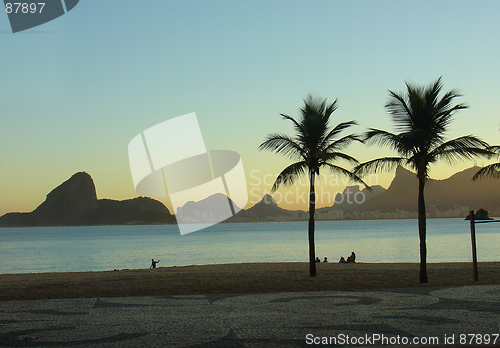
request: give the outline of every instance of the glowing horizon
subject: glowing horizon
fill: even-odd
[[[0,130],[0,214],[31,211],[44,201],[46,194],[77,172],[86,170],[94,180],[99,198],[124,199],[136,197],[128,161],[127,146],[131,139],[143,130],[177,116],[196,111],[207,150],[227,149],[240,153],[249,187],[249,197],[252,202],[271,187],[265,183],[253,187],[252,171],[276,176],[291,161],[273,153],[257,151],[268,133],[279,132],[293,136],[292,124],[281,119],[280,112],[296,117],[308,94],[339,101],[339,109],[332,115],[331,126],[352,119],[359,123],[349,131],[359,134],[372,127],[393,131],[394,127],[384,107],[390,90],[403,92],[405,81],[426,85],[442,76],[443,92],[456,89],[464,95],[455,101],[470,105],[469,109],[458,112],[446,135],[448,139],[472,133],[491,144],[499,143],[500,105],[498,59],[500,48],[491,43],[499,29],[500,1],[486,1],[474,6],[465,1],[451,1],[408,3],[354,1],[346,2],[319,1],[271,2],[260,0],[248,3],[226,1],[191,3],[158,1],[142,7],[128,2],[86,0],[65,15],[42,26],[12,35],[7,15],[0,16],[4,73],[0,96],[2,119]],[[344,151],[362,162],[394,153],[387,149],[354,144]],[[441,163],[431,168],[430,176],[440,180],[471,166],[475,162],[463,162],[453,166]],[[380,184],[386,188],[394,176],[393,172],[379,175]],[[301,202],[282,206],[286,209],[308,209]],[[478,159],[480,166],[499,160]],[[333,193],[344,189],[340,185],[327,188]],[[278,192],[297,191],[296,186]],[[161,201],[170,209],[168,198]],[[427,19],[423,28],[421,18]]]
[[[308,211],[308,201],[309,185],[307,177],[301,177],[294,186],[286,187],[280,187],[276,192],[271,192],[270,188],[276,175],[268,173],[261,176],[259,171],[255,170],[247,176],[247,181],[249,196],[248,203],[243,207],[239,207],[246,210],[252,207],[261,201],[266,194],[271,195],[279,207],[288,210],[297,210]],[[352,187],[357,185],[361,191],[365,186],[359,184],[350,182],[344,177],[340,178],[329,174],[324,174],[318,179],[316,185],[316,194],[317,198],[316,209],[333,206],[335,202],[335,197],[337,193],[342,193],[347,186]],[[390,173],[376,174],[371,174],[370,178],[367,182],[370,186],[379,185],[387,190],[394,178],[395,171]],[[93,178],[98,199],[110,199],[119,200],[132,199],[140,196],[132,189],[133,194],[125,197],[101,196],[99,187],[91,173],[86,172]],[[45,196],[63,182],[69,179],[74,173],[46,192],[43,199],[34,205],[29,206],[24,210],[14,210],[8,211],[2,214],[13,212],[28,212],[32,211],[45,200]],[[170,199],[167,194],[167,197],[150,197],[163,203],[173,215],[174,213]],[[432,180],[445,180],[457,173],[475,166],[469,166],[469,167],[459,170],[446,177],[440,178],[435,178],[431,177]],[[210,196],[206,196],[192,201],[197,202]]]

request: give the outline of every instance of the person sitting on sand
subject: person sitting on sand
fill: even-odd
[[[347,259],[347,263],[355,263],[355,260],[356,256],[354,252],[352,252],[350,256]]]
[[[343,256],[342,255],[339,261],[339,263],[347,263],[347,262]]]
[[[321,262],[320,258],[318,257],[316,257],[315,262],[319,263],[320,262]]]
[[[157,263],[161,262],[159,261],[161,260],[155,261],[153,258],[152,261],[152,266],[151,264],[150,268],[156,268]]]
[[[324,257],[323,263],[327,263],[328,262],[327,257]]]

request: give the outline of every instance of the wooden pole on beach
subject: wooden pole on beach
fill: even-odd
[[[472,250],[473,269],[473,273],[474,281],[478,281],[477,257],[476,248],[475,226],[474,213],[474,211],[472,210],[469,215],[470,219],[471,238]]]

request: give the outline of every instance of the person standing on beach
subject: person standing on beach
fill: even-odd
[[[347,259],[347,263],[355,263],[355,260],[356,256],[354,252],[352,252],[350,256]]]
[[[152,263],[150,267],[151,268],[156,268],[157,262],[158,264],[160,260],[156,261],[153,259],[152,258]]]

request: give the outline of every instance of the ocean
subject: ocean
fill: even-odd
[[[308,243],[307,222],[221,223],[200,231],[181,236],[176,225],[149,225],[9,228],[0,228],[0,273],[94,271],[149,268],[152,258],[160,260],[159,267],[173,266],[253,262],[308,262]],[[348,257],[353,250],[359,262],[419,262],[419,245],[417,220],[364,220],[360,221],[316,221],[316,255],[322,259],[326,256],[330,262],[337,262],[341,256]],[[462,219],[428,219],[427,226],[428,263],[471,261],[471,243],[469,222]],[[500,243],[500,223],[476,224],[477,253],[479,261],[500,261],[498,250]]]

